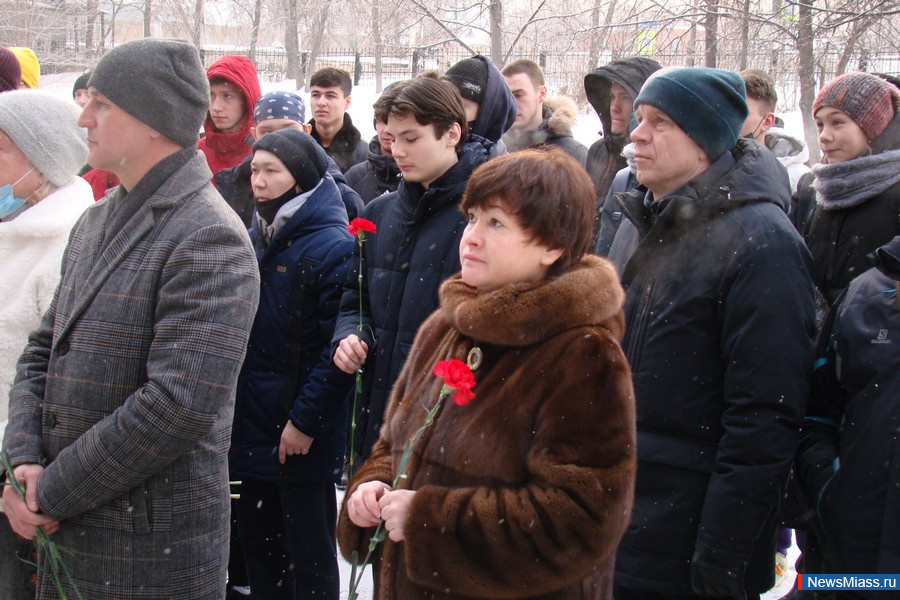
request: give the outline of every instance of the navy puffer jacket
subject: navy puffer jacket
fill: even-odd
[[[347,215],[337,187],[331,177],[326,176],[314,190],[288,202],[278,213],[274,235],[268,243],[257,219],[253,224],[250,233],[259,264],[261,283],[260,305],[252,329],[245,361],[239,379],[229,462],[232,477],[274,481],[280,478],[292,481],[340,481],[346,438],[346,406],[353,379],[338,370],[331,361],[330,344],[344,283],[351,261],[355,242],[346,229]],[[278,448],[282,431],[289,418],[299,430],[315,439],[307,455],[288,456],[285,466],[278,463]],[[294,209],[293,214],[280,226],[279,220]]]
[[[364,208],[363,216],[377,224],[377,233],[368,237],[364,247],[363,307],[365,328],[358,332],[360,299],[356,273],[351,273],[341,304],[341,311],[335,331],[334,346],[350,334],[358,335],[369,347],[363,382],[363,401],[357,419],[358,427],[357,446],[365,457],[377,439],[389,393],[409,353],[418,328],[438,306],[438,290],[441,283],[460,269],[459,244],[466,222],[458,206],[471,173],[487,159],[491,143],[484,140],[466,144],[458,162],[425,191],[420,184],[403,182],[396,192],[375,199]]]

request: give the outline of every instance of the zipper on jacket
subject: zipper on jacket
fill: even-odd
[[[632,321],[632,326],[628,329],[634,333],[628,336],[628,342],[625,350],[626,356],[633,371],[636,371],[639,356],[638,352],[639,348],[639,340],[642,338],[648,323],[652,306],[652,298],[656,283],[656,278],[651,278],[642,288],[635,317]]]

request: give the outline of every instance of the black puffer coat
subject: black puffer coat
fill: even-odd
[[[785,214],[790,195],[787,175],[773,154],[758,145],[740,141],[734,152],[722,155],[707,170],[679,190],[646,207],[638,192],[625,195],[623,208],[642,238],[624,273],[626,330],[623,346],[632,367],[637,408],[638,473],[632,522],[617,552],[616,583],[630,589],[689,594],[691,557],[695,551],[723,564],[746,567],[745,587],[748,592],[762,592],[773,586],[776,512],[796,446],[806,401],[808,368],[811,362],[814,313],[809,254]]]
[[[365,204],[377,197],[397,190],[401,180],[401,173],[393,157],[382,153],[377,134],[369,143],[368,157],[366,161],[355,165],[348,170],[345,175],[348,185],[358,193]]]
[[[876,266],[856,278],[850,285],[845,296],[834,308],[820,338],[809,408],[797,460],[799,476],[810,502],[816,508],[815,527],[824,548],[827,573],[899,573],[900,569],[900,443],[896,435],[900,426],[900,298],[897,291],[900,278],[900,235],[876,252]],[[883,598],[883,593],[858,592],[859,596]]]
[[[458,162],[426,190],[417,183],[403,182],[396,192],[375,199],[365,207],[362,216],[376,223],[378,233],[368,236],[363,248],[364,266],[362,297],[364,331],[358,331],[360,304],[357,271],[359,248],[348,278],[333,339],[333,346],[351,334],[358,335],[369,347],[363,382],[362,403],[357,416],[357,446],[365,458],[377,439],[390,391],[409,353],[418,328],[438,305],[438,290],[441,283],[460,269],[459,244],[466,222],[458,206],[468,180],[475,168],[488,159],[490,143],[485,140],[466,144]]]
[[[599,227],[602,207],[616,173],[626,166],[626,160],[621,155],[622,150],[628,142],[633,125],[633,120],[623,135],[611,134],[610,91],[612,83],[622,86],[632,98],[636,98],[647,78],[662,67],[656,61],[643,57],[632,57],[614,61],[596,69],[585,76],[584,83],[587,98],[601,120],[603,136],[589,148],[586,161],[586,168],[595,186],[596,197],[595,238]]]

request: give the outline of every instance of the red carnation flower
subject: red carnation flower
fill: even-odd
[[[376,226],[372,221],[362,218],[354,218],[347,226],[349,233],[354,236],[358,236],[360,232],[376,233]]]
[[[466,404],[476,395],[471,391],[476,384],[473,373],[469,366],[465,362],[455,359],[450,360],[440,361],[435,365],[433,372],[435,376],[443,378],[445,388],[449,388],[454,391],[453,400],[454,403],[461,406]]]

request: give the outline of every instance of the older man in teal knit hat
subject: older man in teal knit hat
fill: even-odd
[[[638,469],[632,523],[620,545],[616,562],[615,596],[617,600],[706,597],[756,598],[774,584],[774,546],[777,508],[795,450],[807,392],[807,369],[811,358],[814,306],[809,253],[785,214],[791,195],[786,171],[767,149],[738,137],[748,111],[743,81],[736,73],[708,68],[684,68],[660,72],[647,81],[634,103],[638,126],[631,132],[639,189],[615,196],[639,242],[624,262],[626,334],[623,344],[632,369],[636,399]]]

